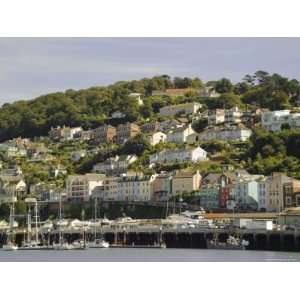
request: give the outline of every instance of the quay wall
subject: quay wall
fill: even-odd
[[[255,230],[236,230],[232,231],[221,229],[208,229],[204,228],[178,229],[167,228],[163,229],[159,228],[137,228],[133,229],[115,228],[105,228],[100,235],[100,231],[97,232],[97,238],[103,234],[104,238],[111,244],[126,245],[138,245],[142,246],[155,245],[164,242],[168,248],[207,249],[207,240],[217,236],[220,241],[225,241],[230,234],[249,241],[250,243],[247,249],[252,250],[290,251],[300,251],[300,232]],[[79,239],[85,236],[86,240],[93,240],[94,236],[94,230],[64,230],[64,238],[69,242]],[[57,230],[49,232],[40,232],[39,237],[43,242],[51,244],[58,241],[59,236]],[[25,232],[20,230],[16,235],[15,240],[17,244],[21,245],[22,241],[26,238]],[[5,232],[0,232],[0,247],[6,241],[7,237]]]

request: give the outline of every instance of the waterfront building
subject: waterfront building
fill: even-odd
[[[207,186],[205,187],[201,187],[200,191],[196,193],[197,198],[199,198],[199,202],[200,206],[206,210],[217,209],[219,208],[219,187],[217,186]]]
[[[177,172],[176,173],[172,179],[172,196],[181,195],[185,193],[191,193],[191,192],[199,190],[201,180],[201,176],[199,172],[199,171],[182,170]]]
[[[282,211],[283,207],[283,185],[289,182],[293,179],[289,177],[284,173],[276,172],[274,172],[268,177],[267,184],[267,191],[268,191],[266,199],[266,207],[268,211],[274,212],[278,212]]]
[[[258,209],[259,196],[258,187],[258,181],[264,176],[260,175],[247,175],[245,176],[241,176],[237,178],[234,186],[235,200],[241,208],[242,207],[254,209]]]
[[[116,201],[118,198],[118,193],[117,189],[118,181],[118,177],[110,176],[106,176],[103,182],[103,190],[102,199],[105,201]]]
[[[268,177],[263,177],[257,180],[258,186],[258,210],[267,210],[267,200],[269,192],[268,190],[269,184],[268,185],[269,179]]]
[[[283,184],[283,209],[284,209],[292,207],[300,207],[300,181],[295,179],[291,179],[290,182],[287,182]]]
[[[157,175],[154,180],[153,183],[153,195],[152,199],[155,201],[167,201],[172,195],[172,174],[170,173],[164,172],[162,173]]]
[[[156,176],[157,175],[131,175],[125,174],[127,175],[120,176],[117,181],[117,199],[120,201],[144,201],[146,202],[152,200],[153,188],[153,182]]]
[[[82,202],[88,201],[94,197],[100,197],[100,191],[103,186],[103,181],[105,178],[105,174],[96,174],[91,173],[83,175],[69,175],[67,178],[66,183],[67,197],[69,201]]]

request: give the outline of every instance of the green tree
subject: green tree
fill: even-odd
[[[228,93],[232,91],[233,90],[233,86],[230,80],[226,78],[221,78],[223,79],[218,80],[215,85],[215,88],[217,92],[222,93]]]

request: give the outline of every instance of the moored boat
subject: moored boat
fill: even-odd
[[[226,241],[227,242],[221,242],[217,239],[207,240],[207,249],[211,249],[230,250],[245,250],[246,248],[249,244],[249,242],[245,240],[241,240],[230,235]]]

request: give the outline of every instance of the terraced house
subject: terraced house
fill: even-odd
[[[153,182],[156,176],[157,175],[126,175],[118,178],[117,183],[117,199],[120,201],[149,201],[152,199],[153,189]]]

